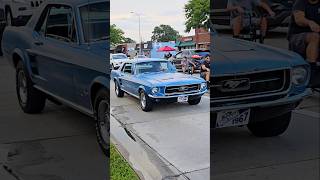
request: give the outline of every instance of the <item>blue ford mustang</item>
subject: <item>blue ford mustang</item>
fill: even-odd
[[[109,110],[109,79],[107,58],[105,53],[108,48],[108,43],[106,38],[109,34],[107,27],[109,27],[109,16],[108,18],[109,1],[105,0],[46,0],[25,27],[7,27],[3,36],[3,51],[4,55],[16,70],[16,82],[17,96],[22,110],[26,113],[38,113],[42,111],[45,106],[46,99],[54,102],[63,103],[72,107],[95,118],[98,141],[104,152],[108,154],[109,130],[108,114]]]
[[[118,97],[123,97],[125,92],[135,97],[140,99],[140,104],[143,111],[151,111],[154,103],[162,101],[169,102],[187,102],[191,105],[195,105],[201,102],[201,97],[207,90],[207,84],[203,79],[179,73],[177,73],[175,67],[168,61],[160,59],[153,59],[145,58],[143,59],[136,59],[125,63],[117,70],[113,70],[111,74],[115,84],[115,92]]]
[[[229,38],[225,38],[214,35],[212,35],[214,60],[211,64],[211,84],[210,88],[211,98],[211,117],[214,119],[212,125],[216,128],[220,128],[232,126],[241,126],[246,125],[254,135],[264,137],[276,136],[285,132],[289,125],[291,118],[292,112],[299,104],[310,92],[307,87],[310,77],[309,66],[302,57],[292,52],[246,41]]]

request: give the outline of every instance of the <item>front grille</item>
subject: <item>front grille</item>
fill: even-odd
[[[193,84],[191,85],[174,86],[169,86],[165,88],[165,94],[168,95],[175,95],[184,94],[195,93],[199,91],[200,89],[200,85],[198,84]]]
[[[215,83],[210,86],[211,96],[213,100],[229,98],[235,98],[246,97],[276,93],[280,92],[285,91],[289,88],[290,84],[290,70],[288,69],[286,70],[280,70],[254,73],[231,76],[214,77],[212,82]],[[233,83],[233,86],[228,85]],[[238,82],[238,87],[237,85]]]

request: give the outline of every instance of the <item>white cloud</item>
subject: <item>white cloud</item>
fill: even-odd
[[[182,35],[189,35],[184,32],[185,28],[184,6],[187,0],[163,0],[159,1],[145,0],[115,0],[111,2],[111,24],[115,24],[125,32],[125,36],[129,37],[139,42],[139,34],[138,17],[130,12],[135,12],[141,14],[141,31],[143,41],[150,40],[152,33],[154,27],[161,24],[167,24],[171,26],[178,31]]]

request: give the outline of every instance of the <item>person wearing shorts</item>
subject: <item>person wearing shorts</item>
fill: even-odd
[[[311,68],[311,78],[310,82],[311,86],[320,86],[319,75],[320,67],[317,63],[320,59],[319,53],[320,49],[320,0],[297,0],[293,6],[293,11],[289,28],[288,35],[289,45],[289,49],[294,51],[305,57],[310,64]]]
[[[260,18],[252,17],[255,7],[260,7],[267,11],[270,16],[274,17],[276,15],[275,14],[271,9],[267,3],[263,2],[260,0],[228,0],[227,11],[231,12],[231,25],[233,30],[233,34],[235,38],[238,38],[242,29],[250,26],[250,21],[252,22],[251,23],[256,25],[260,25],[261,34],[263,38],[266,36],[267,28],[267,19],[264,15]]]

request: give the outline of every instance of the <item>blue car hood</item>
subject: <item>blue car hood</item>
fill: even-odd
[[[239,73],[266,70],[285,68],[289,68],[293,66],[306,64],[305,60],[301,57],[295,53],[286,50],[275,48],[260,44],[242,40],[238,40],[230,38],[226,38],[215,36],[213,39],[214,44],[213,57],[213,63],[211,63],[211,67],[213,75],[235,74]]]
[[[206,82],[201,78],[196,77],[189,75],[187,75],[179,73],[146,73],[148,74],[144,74],[138,75],[139,79],[146,81],[156,86],[171,86],[180,85],[195,84],[199,84],[203,82]]]

